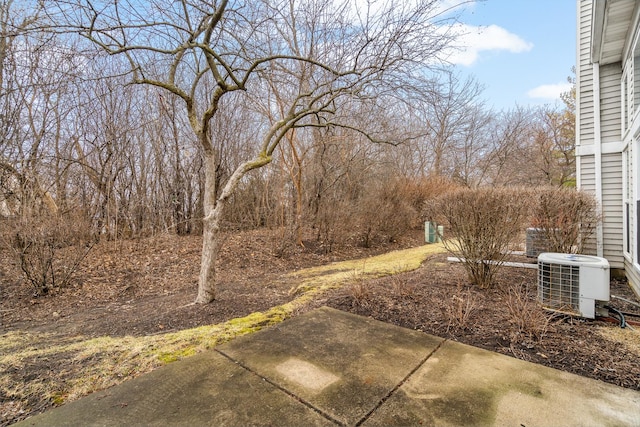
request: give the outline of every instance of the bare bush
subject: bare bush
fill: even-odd
[[[598,223],[601,219],[595,197],[590,194],[572,189],[562,188],[550,188],[540,190],[534,193],[536,201],[533,212],[532,225],[543,233],[547,250],[552,252],[569,253],[583,253],[584,245],[593,234]]]
[[[369,303],[368,302],[371,297],[371,293],[366,284],[361,282],[358,282],[353,284],[348,287],[348,292],[354,306],[366,307]]]
[[[332,205],[325,203],[321,204],[315,215],[313,227],[316,229],[316,239],[323,253],[329,253],[333,251],[334,247],[345,242],[349,234],[353,229],[353,215],[354,211],[353,206],[348,200],[336,197]]]
[[[427,177],[422,179],[400,178],[388,179],[378,183],[378,185],[368,185],[362,196],[355,205],[349,221],[353,222],[354,229],[358,230],[357,238],[360,244],[367,247],[379,241],[393,241],[405,235],[411,230],[421,227],[421,210],[426,201],[433,199],[457,187],[444,177]]]
[[[509,246],[522,230],[528,211],[527,197],[523,195],[521,189],[465,189],[446,194],[429,203],[426,210],[426,217],[446,226],[448,239],[443,242],[446,249],[451,253],[461,258],[464,267],[468,273],[470,281],[483,289],[492,286],[494,275],[506,258]]]
[[[445,194],[461,188],[447,177],[435,176],[428,176],[415,179],[411,178],[404,178],[397,180],[395,189],[412,208],[421,213],[425,203]],[[420,223],[415,225],[421,226]],[[418,221],[420,218],[416,218]]]
[[[352,283],[348,286],[347,291],[352,301],[353,306],[366,307],[368,306],[372,296],[372,293],[368,283],[364,278],[362,273],[364,272],[365,266],[364,263],[361,271],[356,270],[353,272],[353,276]]]
[[[26,281],[33,286],[36,295],[42,295],[47,294],[54,289],[64,287],[69,284],[73,274],[92,247],[94,242],[89,232],[89,223],[78,214],[67,213],[58,215],[30,217],[8,220],[8,225],[2,235],[3,243],[10,248],[15,262],[19,267]]]
[[[503,291],[505,304],[509,316],[510,332],[510,339],[512,343],[520,342],[526,345],[530,345],[534,343],[540,343],[550,329],[552,325],[553,316],[545,312],[541,304],[536,300],[536,296],[527,289],[526,285],[521,283],[509,286]]]
[[[410,204],[404,187],[400,181],[385,182],[376,187],[371,188],[358,203],[357,225],[359,242],[363,247],[370,247],[375,240],[393,241],[405,234],[416,225],[420,214]]]
[[[469,324],[469,321],[473,314],[477,309],[477,297],[470,288],[463,289],[462,283],[458,283],[456,290],[451,296],[450,300],[445,306],[445,314],[449,322],[448,329],[452,326],[455,326],[463,328]]]
[[[406,297],[412,297],[415,293],[416,289],[414,284],[409,283],[405,275],[403,275],[400,271],[396,271],[390,276],[391,284],[391,291],[394,296],[403,298]]]

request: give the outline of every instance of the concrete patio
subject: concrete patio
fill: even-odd
[[[356,426],[425,425],[448,426],[468,425],[497,426],[640,426],[640,392],[615,386],[355,315],[324,307],[259,332],[236,339],[215,349],[168,365],[148,374],[23,421],[15,426],[115,426],[130,425],[239,426],[256,425],[293,426],[322,425]]]

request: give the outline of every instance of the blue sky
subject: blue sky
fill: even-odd
[[[576,61],[576,0],[487,0],[474,2],[465,6],[465,10],[460,19],[465,36],[459,41],[466,47],[449,58],[463,75],[473,75],[485,88],[483,94],[488,106],[498,109],[508,109],[518,105],[522,106],[560,103],[559,94],[569,87],[567,80]]]

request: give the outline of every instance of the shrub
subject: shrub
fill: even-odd
[[[458,283],[456,290],[451,296],[450,300],[446,306],[444,311],[449,323],[447,329],[456,326],[462,328],[466,328],[474,313],[478,310],[477,297],[470,288],[463,289],[462,283]]]
[[[529,345],[540,343],[552,327],[554,320],[554,315],[545,312],[541,304],[537,302],[535,293],[527,289],[526,285],[521,283],[510,285],[502,290],[504,295],[504,303],[509,318],[510,328],[510,341],[513,343],[522,343]]]
[[[448,193],[462,188],[452,181],[445,177],[435,175],[418,178],[401,178],[396,185],[397,190],[408,203],[414,208],[416,212],[420,212],[425,204],[429,201]]]
[[[584,192],[563,188],[549,188],[540,190],[534,193],[536,202],[533,211],[532,226],[540,230],[546,241],[546,250],[553,252],[568,253],[582,253],[585,244],[593,234],[598,223],[601,219],[596,201],[594,196]]]
[[[359,241],[363,246],[368,247],[374,242],[382,240],[393,241],[422,226],[420,211],[425,202],[433,199],[455,188],[454,184],[442,177],[427,177],[419,179],[405,178],[386,179],[376,184],[369,183],[361,199],[356,204],[352,219],[355,223],[353,228],[360,230]]]
[[[404,183],[398,180],[387,182],[382,182],[370,188],[356,204],[356,210],[353,214],[354,226],[359,232],[357,236],[360,244],[364,247],[371,247],[376,240],[393,241],[404,235],[418,224],[420,215],[410,204]]]
[[[10,248],[14,258],[27,282],[33,286],[36,295],[48,294],[52,289],[63,287],[68,285],[72,276],[93,245],[88,222],[78,215],[69,213],[65,214],[29,216],[7,220],[9,223],[2,235],[3,243]]]
[[[528,197],[523,197],[521,189],[487,189],[465,189],[446,194],[436,199],[426,208],[425,217],[445,226],[447,239],[443,242],[446,249],[451,253],[460,257],[472,283],[482,288],[490,287],[496,272],[504,261],[511,243],[517,238],[524,226],[528,211]]]

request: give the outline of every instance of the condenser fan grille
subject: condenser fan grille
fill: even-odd
[[[543,305],[549,308],[563,310],[569,309],[578,311],[580,307],[580,292],[579,287],[580,267],[576,265],[567,265],[539,262],[538,274],[539,276],[538,296]]]

